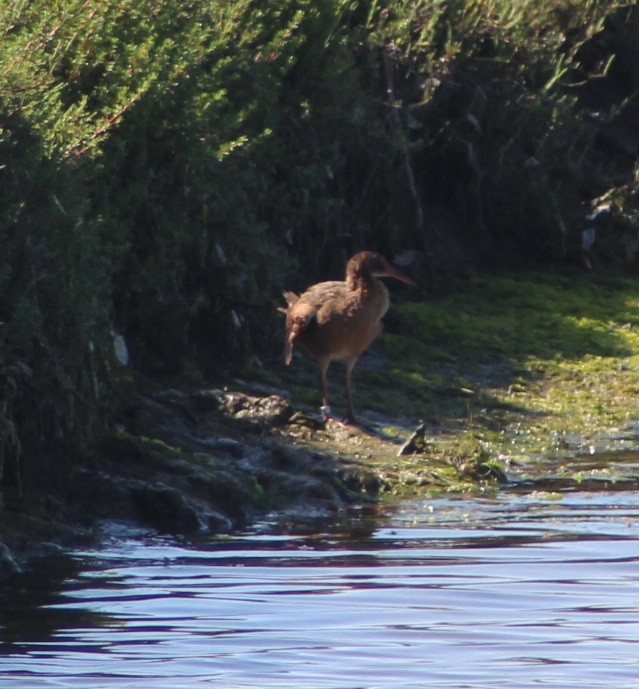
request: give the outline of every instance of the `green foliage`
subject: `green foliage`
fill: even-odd
[[[87,444],[104,421],[118,364],[113,359],[111,330],[124,334],[135,366],[157,371],[216,370],[228,361],[276,351],[279,323],[273,307],[282,286],[294,287],[296,265],[306,265],[300,285],[330,269],[337,272],[350,252],[368,245],[390,252],[406,247],[427,248],[444,239],[442,227],[455,225],[468,243],[486,251],[519,245],[537,255],[562,255],[584,189],[582,161],[593,143],[575,119],[575,99],[565,87],[581,45],[600,28],[604,17],[621,4],[609,1],[419,0],[277,0],[94,0],[3,0],[0,27],[0,457],[50,453],[51,440]],[[623,216],[632,225],[632,209]]]
[[[579,51],[602,27],[604,18],[623,4],[603,0],[587,2],[480,0],[473,2],[444,0],[437,2],[390,3],[382,11],[373,34],[380,45],[392,47],[396,103],[402,110],[418,187],[430,222],[426,244],[463,244],[463,251],[483,255],[492,261],[503,258],[505,249],[510,258],[561,258],[578,253],[585,202],[611,186],[610,169],[592,169],[593,129],[581,120],[573,82],[591,77],[579,65]]]

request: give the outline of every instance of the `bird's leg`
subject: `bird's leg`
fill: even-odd
[[[347,362],[345,376],[345,387],[347,406],[347,415],[345,420],[350,423],[357,423],[357,420],[355,416],[352,399],[351,388],[352,370],[355,362]]]
[[[331,411],[329,402],[328,383],[327,373],[329,364],[328,360],[326,363],[321,363],[320,367],[321,371],[321,380],[323,396],[322,405],[320,408],[320,412],[323,420],[325,421],[331,417]]]

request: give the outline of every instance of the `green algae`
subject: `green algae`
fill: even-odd
[[[449,281],[438,293],[392,305],[384,335],[359,360],[354,377],[355,404],[363,418],[380,419],[377,432],[396,441],[405,440],[423,419],[429,428],[427,447],[417,455],[401,457],[382,449],[369,449],[368,462],[383,475],[386,491],[404,493],[405,489],[464,490],[502,481],[503,469],[510,459],[536,457],[563,450],[568,439],[577,438],[576,447],[622,427],[639,416],[636,399],[639,392],[639,291],[633,279],[587,274],[532,273],[471,277]],[[294,404],[317,405],[319,393],[313,365],[298,360],[295,367],[284,372],[282,385],[290,389]],[[333,408],[341,408],[344,401],[337,364],[331,371]]]
[[[480,429],[508,428],[511,423],[526,424],[537,438],[562,430],[595,432],[625,422],[636,413],[636,397],[639,384],[639,300],[635,281],[584,276],[556,276],[536,274],[475,278],[456,283],[448,294],[433,301],[404,303],[395,308],[395,332],[381,339],[380,346],[388,360],[395,362],[385,383],[392,397],[392,407],[408,415],[421,417],[434,414],[439,423],[455,423]],[[375,407],[383,397],[379,389],[365,398]],[[438,356],[444,339],[449,360],[444,364]],[[366,393],[367,371],[357,381]]]

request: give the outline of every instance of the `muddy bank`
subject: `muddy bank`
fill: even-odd
[[[608,472],[606,454],[583,461],[583,436],[563,440],[562,456],[556,453],[540,458],[514,459],[499,452],[480,435],[445,426],[421,423],[414,429],[389,424],[388,418],[366,410],[361,426],[345,425],[337,421],[321,422],[316,415],[296,410],[289,400],[277,394],[208,388],[191,391],[168,389],[153,393],[134,393],[114,424],[85,463],[72,469],[59,493],[43,497],[34,513],[13,516],[11,528],[5,529],[7,545],[0,546],[0,577],[17,572],[29,558],[108,536],[110,525],[118,530],[121,523],[173,535],[220,534],[239,529],[272,512],[294,519],[323,518],[394,495],[404,498],[444,492],[492,494],[504,488],[550,495],[591,484],[600,490],[638,485],[634,460],[626,476]],[[621,437],[602,437],[601,449],[614,447],[633,452],[638,443],[636,427]]]
[[[152,394],[134,394],[121,411],[111,431],[102,437],[95,452],[81,465],[73,467],[55,496],[43,496],[34,512],[10,515],[5,531],[8,548],[0,553],[0,571],[14,572],[18,562],[59,544],[68,545],[94,536],[96,526],[105,521],[123,521],[171,534],[226,533],[244,526],[271,511],[285,510],[326,515],[352,504],[374,498],[381,484],[378,474],[353,458],[338,457],[332,452],[295,445],[289,439],[320,428],[319,422],[295,412],[289,401],[277,395],[257,396],[235,391],[207,389],[190,392],[172,389]]]
[[[102,442],[96,465],[77,470],[68,501],[73,511],[86,511],[89,517],[131,520],[167,533],[228,532],[246,525],[269,511],[284,509],[328,513],[368,496],[374,496],[379,488],[379,481],[374,471],[354,462],[336,458],[332,453],[291,445],[284,438],[310,422],[302,414],[296,414],[288,401],[276,395],[261,397],[235,391],[206,389],[189,393],[177,390],[167,390],[152,396],[137,396],[127,410],[128,422],[119,426]]]
[[[438,491],[500,480],[500,476],[482,465],[485,458],[473,448],[462,461],[449,455],[425,456],[423,427],[411,438],[410,432],[388,433],[387,420],[360,426],[345,425],[337,421],[322,422],[318,417],[298,410],[284,396],[209,388],[192,391],[169,389],[152,393],[133,393],[90,457],[70,470],[56,494],[43,496],[33,513],[12,516],[0,565],[9,574],[27,558],[57,547],[69,547],[104,534],[103,524],[121,521],[163,533],[188,535],[227,533],[243,527],[271,512],[285,513],[293,518],[324,517],[353,506],[375,502],[381,493],[394,493],[399,485],[409,491],[431,487]]]
[[[67,518],[83,514],[89,524],[101,519],[126,520],[172,534],[223,533],[243,527],[269,512],[286,511],[293,514],[325,516],[355,504],[373,501],[381,494],[430,488],[436,491],[469,489],[507,481],[504,474],[483,450],[481,444],[468,439],[449,440],[447,452],[427,441],[433,431],[422,424],[415,433],[396,427],[390,432],[387,418],[373,416],[357,426],[334,420],[322,421],[316,415],[298,410],[282,395],[206,388],[189,392],[171,388],[151,395],[135,395],[112,432],[104,438],[92,463],[76,469],[64,499]]]

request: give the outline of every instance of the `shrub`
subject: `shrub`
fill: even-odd
[[[279,336],[274,304],[282,287],[302,287],[315,277],[339,274],[349,253],[373,246],[389,253],[405,248],[423,249],[439,258],[456,253],[499,261],[564,258],[578,239],[583,202],[610,189],[606,167],[591,164],[595,138],[579,116],[578,93],[569,87],[571,74],[586,80],[603,65],[586,66],[582,48],[620,3],[611,1],[419,0],[278,0],[103,0],[11,1],[0,19],[0,179],[0,341],[0,461],[13,468],[4,481],[18,485],[17,454],[47,456],[52,441],[87,445],[103,422],[115,387],[112,330],[124,335],[135,366],[158,372],[218,371],[230,363],[277,351]],[[633,222],[632,193],[617,196],[624,222]]]

